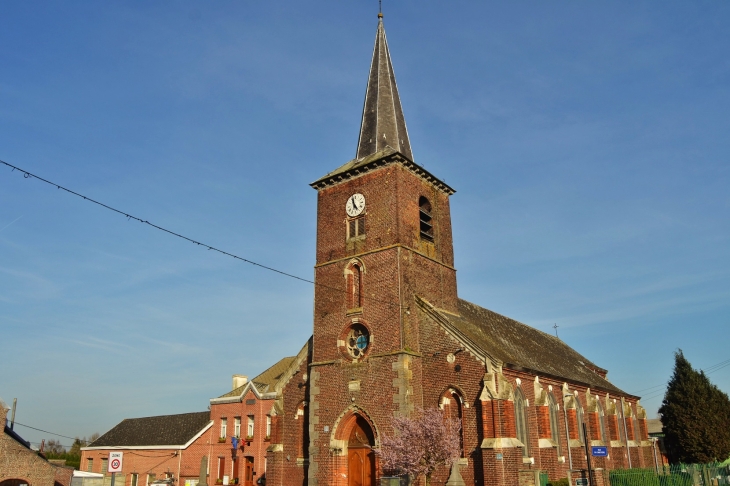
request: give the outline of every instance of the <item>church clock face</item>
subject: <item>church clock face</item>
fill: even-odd
[[[365,207],[365,198],[362,194],[356,193],[349,197],[346,204],[346,212],[348,216],[353,217],[360,215],[364,211]]]

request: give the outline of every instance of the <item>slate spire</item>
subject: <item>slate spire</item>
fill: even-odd
[[[398,92],[382,19],[382,14],[378,14],[379,19],[364,105],[356,159],[361,159],[385,149],[387,145],[412,161],[413,159],[404,116]]]

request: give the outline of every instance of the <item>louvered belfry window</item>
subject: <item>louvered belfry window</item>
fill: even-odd
[[[433,224],[432,207],[428,199],[422,196],[419,200],[420,228],[420,238],[425,241],[432,242],[434,241],[434,233]]]

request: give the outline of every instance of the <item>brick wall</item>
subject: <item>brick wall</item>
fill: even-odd
[[[0,406],[0,423],[4,429],[0,436],[0,483],[7,480],[20,480],[31,486],[52,486],[56,484],[66,486],[70,485],[72,470],[52,465],[35,451],[29,449],[4,432],[7,415],[7,410]]]

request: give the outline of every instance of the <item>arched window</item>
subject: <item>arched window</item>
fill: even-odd
[[[607,434],[606,425],[605,412],[600,400],[597,400],[597,410],[599,422],[599,431],[601,435],[601,440],[605,443],[609,443],[610,439]]]
[[[425,241],[432,242],[434,241],[433,219],[432,212],[432,207],[428,199],[422,196],[419,199],[420,227],[420,238]]]
[[[526,402],[523,393],[518,387],[515,392],[514,402],[515,418],[515,422],[517,439],[524,444],[523,451],[523,457],[529,457],[529,438],[526,414]]]
[[[578,436],[581,444],[584,444],[584,434],[583,430],[584,422],[584,418],[583,409],[581,403],[576,396],[575,402],[576,406],[576,417]]]
[[[296,426],[296,447],[297,457],[300,458],[306,457],[306,452],[305,444],[308,444],[308,428],[306,424],[307,420],[306,413],[306,407],[305,402],[300,402],[296,408],[295,417],[294,417],[297,422]]]
[[[362,269],[360,263],[352,262],[347,268],[345,272],[347,281],[347,295],[348,301],[347,303],[348,309],[354,309],[362,307],[362,297],[363,293],[362,286]]]
[[[557,447],[557,455],[560,456],[562,455],[562,450],[560,440],[559,427],[559,423],[558,406],[556,401],[552,393],[548,394],[549,400],[549,412],[551,435],[552,440],[556,443]]]
[[[451,388],[449,388],[442,396],[440,402],[440,407],[443,413],[445,419],[451,419],[459,426],[459,432],[460,457],[465,457],[464,452],[463,420],[464,406],[463,399],[459,392]]]

